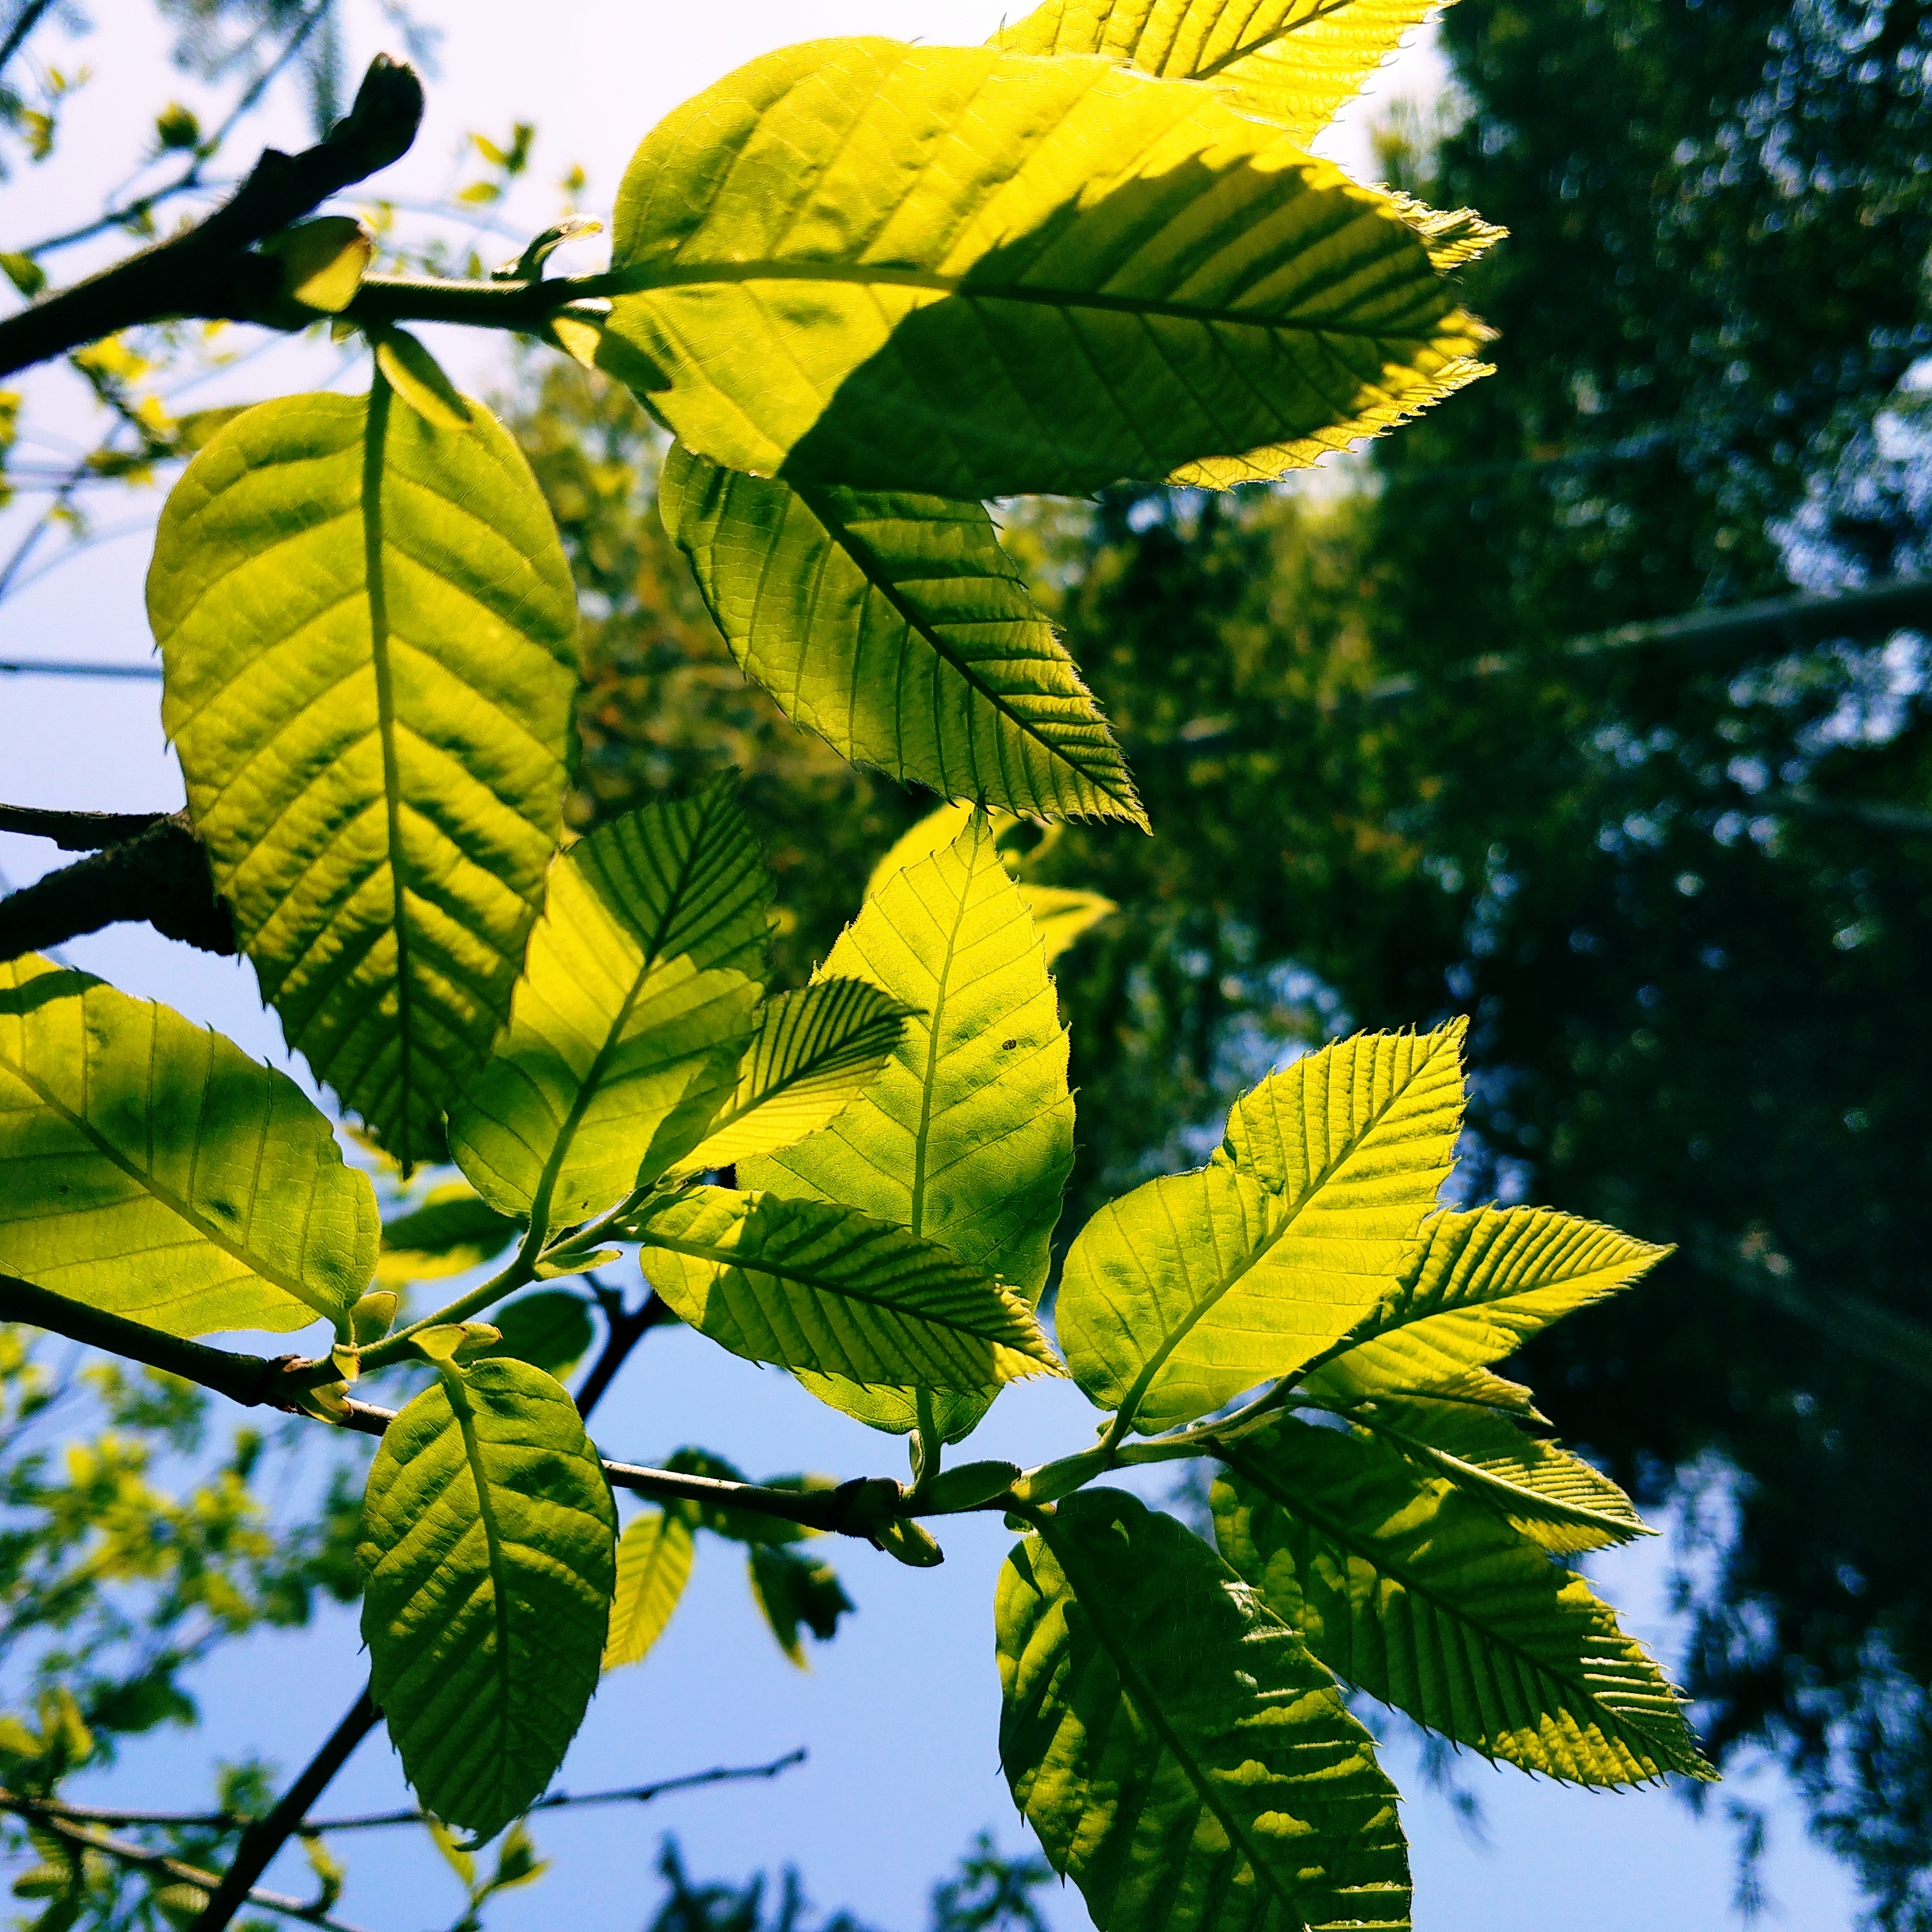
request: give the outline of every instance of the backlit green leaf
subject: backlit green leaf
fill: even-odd
[[[1129,1496],[1100,1489],[1062,1503],[1048,1529],[1016,1548],[1000,1574],[994,1610],[1004,1698],[1000,1753],[1015,1796],[1056,1869],[1074,1878],[1105,1932],[1292,1932],[1408,1928],[1408,1874],[1394,1789],[1378,1766],[1370,1736],[1348,1712],[1331,1678],[1299,1640],[1197,1538]]]
[[[1034,603],[982,505],[914,494],[874,494],[751,476],[722,468],[676,444],[666,458],[658,499],[667,528],[691,560],[700,591],[743,670],[776,695],[789,716],[818,731],[848,758],[956,798],[1052,817],[1105,816],[1146,824],[1118,748],[1046,614]]]
[[[820,1642],[830,1641],[836,1634],[838,1618],[855,1609],[833,1568],[821,1558],[782,1547],[767,1545],[753,1546],[748,1553],[748,1570],[754,1598],[784,1654],[800,1669],[808,1667],[800,1634],[801,1625]]]
[[[1229,1472],[1214,1486],[1216,1532],[1224,1555],[1263,1589],[1270,1605],[1337,1674],[1460,1742],[1532,1770],[1592,1786],[1640,1783],[1672,1771],[1711,1776],[1685,1726],[1678,1695],[1580,1577],[1550,1562],[1544,1550],[1447,1481],[1424,1478],[1400,1454],[1377,1441],[1289,1420],[1224,1448]]]
[[[1459,1024],[1433,1034],[1358,1036],[1304,1057],[1260,1084],[1234,1105],[1224,1144],[1205,1170],[1154,1180],[1099,1211],[1072,1245],[1064,1271],[1055,1318],[1072,1374],[1096,1402],[1129,1412],[1136,1428],[1148,1433],[1204,1414],[1254,1385],[1289,1372],[1355,1328],[1396,1280],[1451,1163],[1462,1108]]]
[[[1031,916],[1046,960],[1051,962],[1081,938],[1089,929],[1118,909],[1114,902],[1100,893],[1082,890],[1052,887],[1022,883],[1018,890]]]
[[[165,674],[162,721],[182,761],[191,815],[244,946],[290,1041],[405,1167],[440,1156],[442,1112],[500,1030],[559,830],[577,670],[575,592],[549,512],[514,440],[479,406],[468,432],[436,430],[378,384],[370,398],[308,394],[263,404],[228,424],[190,464],[164,509],[147,593]]]
[[[589,1351],[595,1338],[589,1308],[582,1297],[563,1290],[548,1290],[518,1298],[492,1308],[488,1319],[500,1332],[501,1340],[481,1352],[478,1359],[507,1356],[530,1364],[562,1381]]]
[[[634,1226],[647,1276],[680,1317],[736,1354],[786,1367],[844,1376],[854,1382],[971,1391],[991,1390],[1005,1382],[1058,1370],[1058,1362],[1027,1304],[976,1266],[900,1227],[837,1204],[702,1187],[649,1202]]]
[[[491,1207],[467,1184],[458,1181],[430,1190],[418,1207],[384,1222],[376,1276],[377,1282],[398,1286],[463,1272],[500,1255],[519,1232],[520,1223]]]
[[[346,1334],[347,1313],[368,1285],[376,1259],[379,1219],[367,1176],[345,1166],[327,1120],[292,1080],[248,1058],[234,1044],[158,1004],[132,998],[92,977],[30,955],[0,965],[0,1269],[65,1297],[181,1336],[248,1328],[286,1333],[324,1318]]]
[[[1424,1240],[1362,1332],[1363,1339],[1332,1364],[1340,1375],[1369,1386],[1424,1392],[1510,1354],[1554,1321],[1630,1285],[1671,1251],[1550,1209],[1487,1208],[1442,1214],[1425,1225]],[[1257,1145],[1273,1130],[1256,1125]]]
[[[716,1168],[787,1148],[827,1125],[869,1088],[900,1040],[908,1016],[905,1010],[874,986],[860,980],[834,978],[780,994],[761,1008],[755,1035],[739,1068],[736,1091],[712,1123],[704,1143],[682,1163],[689,1169]]]
[[[610,1206],[692,1152],[732,1090],[754,1024],[771,884],[727,780],[692,799],[644,807],[602,828],[562,854],[551,869],[543,917],[532,936],[506,1040],[452,1109],[449,1138],[454,1157],[492,1204],[553,1229]]]
[[[608,328],[641,358],[640,392],[692,451],[741,472],[874,490],[920,490],[969,501],[1022,491],[1082,492],[1127,476],[1156,480],[1200,459],[1356,433],[1432,392],[1444,372],[1466,363],[1482,339],[1397,207],[1198,86],[1148,79],[1096,58],[1058,60],[872,40],[812,43],[752,62],[666,118],[639,149],[620,190],[613,262],[631,290],[614,300]]]
[[[1150,75],[1205,82],[1252,116],[1278,124],[1304,143],[1312,141],[1411,32],[1434,11],[1432,0],[1045,0],[1045,4],[996,35],[996,44],[1012,52],[1036,55],[1098,55]]]
[[[370,1652],[373,1694],[424,1808],[482,1838],[493,1834],[539,1796],[562,1759],[597,1682],[616,1577],[614,1505],[572,1401],[553,1378],[520,1361],[493,1359],[440,1376],[389,1424],[370,1468],[357,1554],[366,1580],[362,1629]]]
[[[772,1159],[745,1163],[738,1178],[747,1185],[842,1203],[940,1244],[1034,1305],[1045,1286],[1052,1234],[1072,1156],[1073,1105],[1066,1086],[1067,1044],[1043,952],[1026,908],[999,856],[991,826],[981,814],[946,848],[903,868],[883,881],[828,956],[823,972],[868,980],[914,1012],[880,1078],[827,1129]],[[910,1390],[862,1391],[812,1378],[812,1391],[874,1426],[904,1432],[916,1425],[916,1399]],[[968,1432],[985,1411],[982,1397],[939,1402],[936,1423],[949,1440]]]
[[[692,1529],[682,1515],[673,1511],[648,1510],[636,1516],[626,1528],[617,1547],[616,1588],[602,1666],[605,1671],[641,1661],[661,1636],[676,1610],[692,1571],[694,1546]]]

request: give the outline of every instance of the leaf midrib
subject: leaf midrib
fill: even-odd
[[[1205,1316],[1232,1291],[1279,1244],[1341,1167],[1358,1149],[1437,1056],[1432,1052],[1369,1118],[1340,1152],[1312,1178],[1304,1195],[1289,1210],[1276,1230],[1258,1244],[1213,1294],[1197,1303],[1150,1358],[1119,1406],[1119,1413],[1130,1420],[1175,1349]],[[1250,1181],[1266,1198],[1282,1199],[1281,1193],[1235,1162],[1226,1163],[1235,1176]]]
[[[1226,73],[1238,63],[1262,52],[1276,44],[1337,12],[1345,11],[1354,0],[1327,0],[1297,18],[1286,21],[1272,32],[1238,46],[1220,58],[1192,70],[1186,77],[1192,80],[1208,82]],[[1374,72],[1358,80],[1357,88]]]
[[[493,1618],[496,1637],[494,1675],[497,1681],[496,1704],[498,1759],[506,1754],[513,1675],[511,1662],[509,1600],[504,1538],[494,1510],[490,1484],[470,1407],[469,1390],[456,1376],[443,1375],[446,1396],[459,1429],[466,1463],[477,1493],[478,1520],[484,1532],[493,1593]]]
[[[1077,783],[1090,785],[1118,803],[1132,808],[1138,806],[1130,780],[1124,789],[1106,776],[1086,769],[1048,735],[1042,724],[1029,719],[939,632],[880,566],[869,542],[831,506],[832,491],[794,484],[790,485],[824,530],[829,539],[853,562],[866,580],[896,610],[902,620],[968,686],[1054,762],[1065,767]],[[1024,616],[974,621],[1037,626],[1052,638],[1052,622],[1015,580],[988,572],[976,574],[1014,589],[1029,607]],[[1113,764],[1125,778],[1117,742],[1101,724],[1102,752],[1112,753]],[[1063,662],[1050,652],[1041,652],[1032,658],[1016,660],[1009,653],[999,662]],[[953,520],[978,530],[980,526],[967,517]],[[1097,722],[1090,718],[1072,721],[1077,728]],[[986,533],[998,544],[988,518]]]
[[[1379,1574],[1392,1577],[1406,1591],[1432,1605],[1451,1622],[1476,1634],[1536,1675],[1571,1689],[1629,1749],[1631,1741],[1622,1736],[1627,1727],[1640,1753],[1658,1764],[1647,1777],[1682,1768],[1673,1751],[1666,1755],[1662,1741],[1649,1735],[1646,1720],[1604,1704],[1590,1689],[1587,1673],[1572,1678],[1562,1669],[1482,1622],[1439,1589],[1418,1581],[1406,1564],[1391,1558],[1385,1546],[1361,1536],[1342,1519],[1276,1484],[1236,1446],[1227,1444],[1216,1451],[1218,1456],[1273,1502],[1366,1562]],[[1630,1641],[1613,1628],[1594,1630],[1592,1636]],[[1575,1668],[1585,1674],[1590,1660],[1579,1658]],[[1629,1659],[1616,1660],[1628,1669]]]
[[[1072,1593],[1108,1651],[1124,1685],[1129,1687],[1136,1708],[1159,1735],[1196,1792],[1200,1802],[1219,1820],[1231,1840],[1240,1845],[1251,1870],[1303,1924],[1307,1922],[1294,1892],[1288,1888],[1270,1861],[1256,1846],[1242,1822],[1224,1805],[1210,1774],[1172,1726],[1136,1661],[1112,1628],[1103,1607],[1108,1600],[1104,1590],[1082,1587],[1094,1582],[1081,1559],[1075,1557],[1073,1538],[1063,1534],[1054,1518],[1042,1515],[1036,1522],[1072,1588]]]
[[[202,1238],[243,1266],[253,1275],[313,1309],[319,1316],[333,1322],[340,1316],[341,1309],[323,1301],[304,1283],[254,1256],[193,1210],[190,1204],[161,1184],[155,1176],[140,1168],[92,1126],[86,1116],[76,1112],[28,1069],[4,1053],[0,1053],[0,1067],[18,1079],[88,1140],[98,1151]]]
[[[914,1138],[914,1165],[910,1192],[908,1225],[912,1233],[922,1239],[928,1153],[937,1072],[941,1058],[940,1042],[947,1001],[950,976],[982,852],[992,843],[986,824],[982,824],[970,860],[964,865],[964,877],[958,892],[941,963],[934,978],[934,1005],[928,1024],[926,1064],[921,1083],[921,1102],[918,1126]]]
[[[819,282],[860,286],[887,286],[921,290],[949,296],[1007,301],[1062,310],[1084,308],[1139,317],[1154,316],[1223,328],[1252,328],[1273,332],[1294,330],[1320,336],[1347,336],[1379,344],[1394,340],[1421,339],[1423,332],[1446,326],[1457,313],[1439,281],[1417,282],[1417,292],[1433,296],[1441,305],[1424,323],[1396,322],[1382,329],[1340,320],[1309,320],[1142,297],[1112,296],[1099,292],[1040,288],[1016,283],[975,282],[969,275],[947,276],[927,271],[845,263],[790,262],[723,262],[617,269],[607,279],[613,294],[634,296],[683,287],[770,281]]]

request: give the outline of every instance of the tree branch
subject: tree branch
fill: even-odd
[[[238,950],[231,916],[214,893],[206,855],[188,826],[184,813],[162,815],[133,835],[112,832],[95,855],[56,871],[0,901],[0,962],[47,949],[118,922],[146,921],[164,934],[218,955],[232,956]],[[0,830],[38,830],[74,850],[61,833],[7,821],[26,815],[10,807],[0,818]],[[63,822],[62,830],[90,837],[76,823],[86,814],[44,814]],[[121,814],[98,814],[104,821],[121,820]]]
[[[0,1809],[31,1819],[40,1827],[79,1848],[104,1854],[132,1868],[154,1872],[174,1882],[212,1892],[220,1882],[216,1875],[178,1859],[110,1836],[79,1822],[81,1815],[70,1808],[26,1798],[0,1787]],[[245,1893],[245,1902],[320,1928],[326,1932],[361,1932],[361,1929],[328,1916],[318,1907],[286,1894],[250,1886]]]
[[[45,838],[65,850],[94,851],[138,836],[175,815],[165,812],[131,814],[46,810],[0,804],[0,832]]]
[[[278,266],[249,252],[254,244],[303,217],[324,200],[397,160],[412,142],[424,110],[422,87],[412,68],[379,55],[368,70],[350,115],[321,142],[294,157],[266,149],[236,194],[202,222],[70,288],[46,296],[0,324],[0,376],[138,324],[183,314],[250,320],[272,308],[281,284]]]

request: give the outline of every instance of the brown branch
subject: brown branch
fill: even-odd
[[[278,265],[250,252],[253,244],[303,217],[330,196],[391,164],[410,148],[420,123],[424,104],[421,82],[412,68],[379,55],[368,70],[350,113],[322,142],[294,157],[266,149],[235,195],[202,222],[64,290],[46,296],[0,324],[0,376],[136,325],[183,314],[257,320],[272,309],[281,285]]]
[[[52,872],[0,901],[0,962],[50,948],[118,922],[146,921],[164,934],[218,955],[232,956],[238,950],[231,916],[214,892],[206,856],[182,814],[162,815],[134,835],[118,834],[93,856]],[[70,835],[82,814],[50,814],[65,820]],[[0,818],[0,830],[37,830],[8,823]]]
[[[0,804],[0,832],[45,838],[65,850],[94,851],[138,836],[175,815],[164,811],[134,814],[46,810]]]

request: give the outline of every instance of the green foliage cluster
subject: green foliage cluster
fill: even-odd
[[[328,1324],[326,1356],[255,1367],[256,1395],[380,1432],[356,1539],[374,1696],[426,1812],[482,1838],[510,1828],[547,1789],[604,1668],[644,1656],[676,1605],[700,1528],[747,1543],[754,1591],[789,1654],[848,1606],[798,1531],[843,1532],[916,1568],[942,1560],[929,1522],[990,1510],[1022,1534],[997,1590],[1004,1765],[1016,1798],[1104,1930],[1407,1924],[1409,1880],[1396,1799],[1345,1682],[1490,1756],[1587,1785],[1708,1776],[1673,1690],[1582,1579],[1552,1559],[1639,1533],[1622,1493],[1550,1440],[1526,1390],[1490,1366],[1559,1317],[1634,1282],[1662,1251],[1549,1210],[1441,1211],[1465,1104],[1461,1024],[1336,1041],[1254,1084],[1204,1166],[1145,1182],[1090,1216],[1068,1249],[1050,1336],[1040,1313],[1074,1144],[1067,1042],[1048,963],[1108,902],[1016,876],[1030,820],[1147,819],[1107,722],[1000,544],[984,500],[1141,480],[1216,484],[1276,477],[1439,400],[1472,378],[1485,335],[1447,278],[1497,231],[1352,182],[1303,145],[1420,11],[1379,0],[1336,7],[1078,8],[1050,4],[985,50],[819,41],[752,62],[648,136],[620,191],[608,274],[546,278],[553,229],[488,283],[382,276],[356,224],[324,216],[263,243],[276,291],[254,320],[361,333],[373,356],[368,396],[296,396],[249,410],[214,434],[170,495],[148,583],[170,733],[215,888],[290,1042],[400,1173],[449,1160],[465,1178],[379,1231],[374,1189],[296,1084],[158,1007],[33,955],[0,968],[0,1265],[51,1325],[230,1388],[240,1370],[194,1336]],[[577,673],[573,571],[515,442],[401,325],[421,319],[516,328],[622,382],[676,437],[660,489],[666,526],[742,668],[839,754],[953,801],[902,841],[807,984],[772,982],[772,874],[728,777],[563,838]],[[695,1454],[647,1470],[604,1461],[558,1378],[588,1342],[583,1302],[538,1285],[612,1264],[630,1250],[670,1315],[910,1448],[912,1478],[744,1483]],[[1034,1470],[946,1460],[1010,1382],[1070,1376],[1100,1417],[1097,1439]],[[1214,1544],[1099,1478],[1174,1460],[1214,1467]],[[488,1280],[417,1316],[396,1288],[508,1251]],[[395,1415],[361,1402],[364,1378],[408,1366],[430,1378]],[[660,1503],[618,1535],[614,1482]],[[470,1900],[532,1874],[516,1838],[496,1873]],[[223,1887],[196,1921],[215,1932],[242,1901]]]

